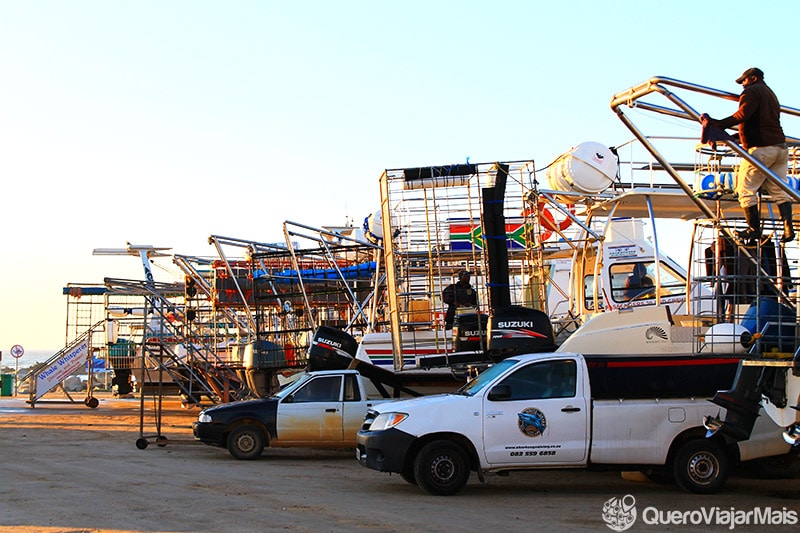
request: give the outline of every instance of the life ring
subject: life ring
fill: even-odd
[[[536,211],[538,211],[538,220],[541,233],[541,240],[545,241],[552,237],[555,230],[562,232],[568,228],[572,223],[572,219],[569,215],[558,223],[551,211],[545,206],[544,202],[539,201],[537,205]],[[535,212],[529,208],[523,209],[523,216],[527,218],[535,216]],[[571,215],[575,215],[575,209],[574,204],[565,204],[565,207]]]

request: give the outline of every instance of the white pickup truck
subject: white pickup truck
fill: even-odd
[[[379,471],[399,473],[404,480],[417,485],[425,492],[436,495],[456,494],[465,486],[472,470],[477,472],[481,482],[487,472],[575,467],[627,470],[668,469],[682,488],[695,493],[713,493],[722,488],[735,462],[788,453],[789,448],[780,437],[780,429],[764,416],[759,419],[750,441],[727,443],[720,437],[706,438],[703,417],[718,414],[719,408],[703,398],[661,398],[593,400],[588,369],[583,355],[571,353],[538,353],[510,357],[495,364],[454,393],[416,398],[373,407],[368,413],[357,436],[356,456],[363,466]]]
[[[271,397],[223,404],[203,410],[193,425],[194,438],[206,444],[227,448],[233,457],[244,460],[255,459],[261,455],[265,446],[288,447],[348,448],[354,445],[356,434],[368,409],[390,399],[375,399],[368,397],[368,389],[362,376],[356,370],[336,370],[303,373]]]

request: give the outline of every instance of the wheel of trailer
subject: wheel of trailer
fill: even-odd
[[[146,438],[140,438],[136,440],[135,444],[138,449],[143,450],[147,448],[148,444],[148,442]]]
[[[156,440],[156,443],[158,447],[164,447],[168,444],[168,440],[167,437],[163,436],[158,436]]]
[[[710,494],[715,493],[721,489],[727,480],[729,473],[728,459],[721,447],[713,441],[706,439],[696,439],[684,443],[677,452],[673,465],[673,471],[675,479],[679,486],[690,492],[698,494]]]
[[[97,408],[99,404],[99,400],[95,397],[87,397],[84,401],[85,405],[92,409]]]
[[[261,431],[255,426],[249,424],[246,424],[235,427],[230,433],[227,440],[227,449],[234,458],[241,460],[250,460],[258,458],[261,454],[265,446],[265,439]]]
[[[415,458],[413,472],[416,483],[424,492],[434,495],[450,495],[458,493],[466,484],[470,475],[469,462],[466,454],[462,447],[453,442],[445,440],[438,440],[425,445],[419,452]]]

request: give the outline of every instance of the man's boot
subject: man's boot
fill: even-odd
[[[779,204],[778,207],[781,219],[783,222],[784,228],[783,235],[780,240],[785,243],[794,240],[795,236],[792,217],[793,216],[792,209],[792,202],[784,202],[786,203]]]
[[[760,211],[758,205],[755,205],[743,208],[744,215],[748,228],[737,232],[740,239],[744,241],[761,239]]]

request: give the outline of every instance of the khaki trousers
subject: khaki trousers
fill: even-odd
[[[777,205],[791,200],[788,194],[777,184],[764,173],[748,161],[743,159],[740,166],[735,187],[740,207],[745,208],[756,205],[758,201],[757,194],[762,185]],[[748,151],[754,158],[761,162],[784,181],[787,175],[788,165],[788,149],[780,146],[768,146],[764,147],[752,147]]]

